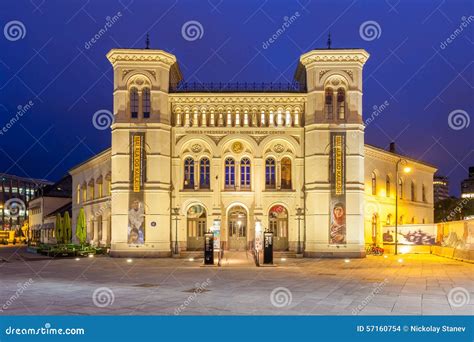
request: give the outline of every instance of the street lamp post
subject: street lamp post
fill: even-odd
[[[395,243],[394,254],[397,255],[398,253],[398,200],[399,196],[398,192],[399,188],[399,167],[400,163],[405,164],[406,166],[407,162],[406,159],[401,158],[397,161],[396,166],[396,177],[395,181],[396,191],[395,196],[396,194],[395,209]],[[409,167],[405,167],[403,172],[408,173],[411,169]]]
[[[303,208],[299,207],[296,210],[296,214],[298,222],[298,235],[297,250],[297,254],[301,254],[302,252],[301,248],[300,229],[300,222],[305,218],[301,217],[304,215],[303,210]]]
[[[180,220],[179,217],[179,207],[175,207],[171,209],[173,210],[172,216],[174,217],[175,223],[175,237],[174,250],[174,254],[177,255],[179,254],[178,237],[178,221]]]

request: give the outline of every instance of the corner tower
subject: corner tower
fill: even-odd
[[[170,157],[171,117],[169,102],[169,84],[178,82],[181,78],[175,56],[161,50],[139,49],[113,49],[106,55],[114,69],[114,100],[113,104],[114,122],[112,126],[111,161],[111,211],[112,231],[111,256],[167,256],[171,255],[170,234],[170,221],[171,161]]]
[[[362,117],[362,72],[369,55],[364,49],[325,49],[311,51],[301,56],[300,63],[296,73],[296,79],[307,86],[307,101],[305,117],[305,168],[306,242],[305,254],[309,256],[322,257],[365,257],[364,236],[364,127]]]

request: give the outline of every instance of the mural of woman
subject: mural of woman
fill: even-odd
[[[132,203],[128,215],[128,244],[144,244],[144,208],[143,204],[138,199],[134,199]]]
[[[346,233],[345,214],[345,210],[344,206],[340,201],[334,205],[332,212],[330,231],[330,244],[346,244]]]

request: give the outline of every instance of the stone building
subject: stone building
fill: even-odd
[[[362,71],[369,54],[363,49],[335,49],[313,50],[301,56],[293,84],[281,85],[255,83],[239,84],[190,84],[183,81],[176,56],[164,51],[144,49],[112,49],[107,56],[114,68],[114,121],[111,127],[111,148],[69,171],[73,178],[73,228],[80,208],[84,208],[88,224],[88,238],[93,244],[110,245],[112,256],[171,256],[177,242],[179,252],[203,250],[203,234],[212,227],[219,227],[223,249],[247,250],[253,247],[256,225],[274,232],[276,250],[296,253],[299,241],[306,256],[360,257],[365,255],[366,243],[372,243],[373,235],[380,235],[382,225],[394,217],[395,191],[401,190],[400,221],[433,222],[433,175],[436,169],[428,164],[364,144],[364,126],[362,118],[363,80]],[[412,173],[395,178],[400,161],[411,167]]]

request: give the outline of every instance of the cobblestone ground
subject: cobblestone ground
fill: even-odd
[[[201,267],[202,260],[176,259],[127,259],[103,257],[72,259],[53,259],[26,253],[24,248],[1,247],[0,252],[0,315],[227,315],[472,315],[474,311],[474,265],[431,255],[412,255],[376,257],[346,261],[342,259],[276,259],[277,267],[256,267],[246,255],[228,253],[222,267]]]

